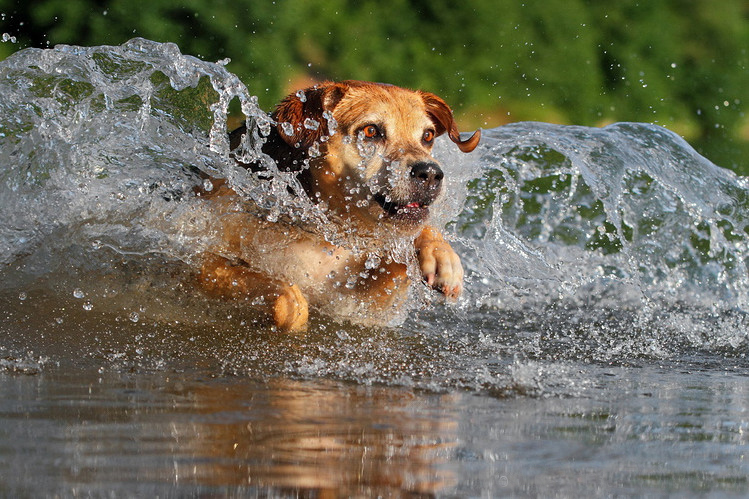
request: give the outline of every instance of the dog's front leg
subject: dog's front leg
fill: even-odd
[[[302,294],[298,286],[291,284],[284,284],[269,278],[263,274],[255,272],[243,265],[231,263],[228,259],[215,255],[205,256],[200,274],[200,281],[204,288],[212,294],[227,298],[242,298],[250,300],[262,298],[267,311],[273,318],[275,325],[280,329],[286,331],[299,331],[305,329],[307,324],[309,311],[308,302]]]
[[[460,258],[444,238],[441,233],[432,227],[426,226],[415,240],[415,247],[422,274],[427,284],[441,292],[449,298],[456,298],[462,293],[464,272],[461,263]]]

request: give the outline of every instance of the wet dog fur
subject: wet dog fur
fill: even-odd
[[[352,245],[334,245],[318,235],[287,224],[269,222],[242,209],[245,201],[227,185],[216,181],[214,190],[200,193],[219,207],[223,244],[203,260],[200,278],[205,290],[224,297],[246,299],[265,308],[279,329],[292,331],[305,329],[310,307],[333,310],[338,315],[354,314],[373,318],[373,322],[385,322],[404,301],[410,281],[406,265],[394,259],[386,242],[396,239],[412,241],[423,282],[454,300],[462,292],[463,270],[460,259],[438,229],[427,224],[430,206],[443,194],[443,171],[431,153],[435,137],[445,133],[463,152],[471,152],[479,142],[480,130],[466,140],[461,140],[450,108],[441,98],[431,93],[371,82],[345,81],[323,83],[287,96],[271,115],[274,125],[262,148],[276,163],[280,171],[294,172],[310,201],[324,207],[329,218],[354,240]],[[236,148],[247,130],[244,125],[230,134],[231,149]],[[259,164],[243,164],[246,168],[259,169]]]

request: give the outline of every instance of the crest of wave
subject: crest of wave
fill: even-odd
[[[277,171],[272,160],[259,151],[260,140],[272,124],[242,83],[220,63],[209,63],[180,53],[176,45],[135,38],[121,46],[74,47],[61,45],[51,49],[24,49],[0,63],[0,205],[3,211],[0,229],[3,264],[29,255],[25,267],[43,269],[55,248],[90,244],[124,253],[165,253],[188,260],[216,235],[204,206],[189,194],[197,184],[210,189],[209,176],[226,179],[233,188],[256,203],[272,219],[283,216],[320,221],[325,217],[302,197],[288,194],[301,191],[295,178]],[[235,99],[255,130],[235,152],[244,162],[260,161],[271,174],[265,180],[236,165],[229,155],[227,128],[228,107]]]

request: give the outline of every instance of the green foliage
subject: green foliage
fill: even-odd
[[[0,43],[0,58],[23,46],[43,47],[60,43],[81,45],[120,44],[135,36],[178,44],[182,51],[208,60],[231,59],[228,68],[240,76],[268,109],[294,86],[316,79],[367,79],[426,89],[444,96],[454,107],[464,128],[479,126],[493,127],[509,121],[530,119],[591,125],[614,121],[639,121],[659,123],[684,135],[719,163],[749,174],[744,154],[749,151],[749,120],[745,111],[749,96],[749,5],[743,0],[648,0],[615,0],[607,3],[590,0],[556,0],[519,2],[507,0],[448,1],[380,0],[153,0],[137,4],[127,0],[39,0],[32,2],[0,0],[1,31],[17,37],[18,43]]]
[[[201,78],[195,88],[189,87],[179,91],[175,90],[169,83],[168,77],[160,72],[155,72],[151,78],[154,88],[151,105],[158,112],[166,113],[184,129],[189,130],[196,127],[207,135],[213,123],[213,114],[209,111],[211,105],[218,101],[218,95],[212,87],[207,77]]]

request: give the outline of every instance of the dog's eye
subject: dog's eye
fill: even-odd
[[[381,136],[381,133],[379,129],[376,125],[366,125],[362,130],[362,132],[365,138],[374,139],[372,138],[377,138]]]
[[[431,143],[434,139],[435,138],[435,134],[434,130],[429,129],[424,132],[423,137],[424,142],[429,143]]]

